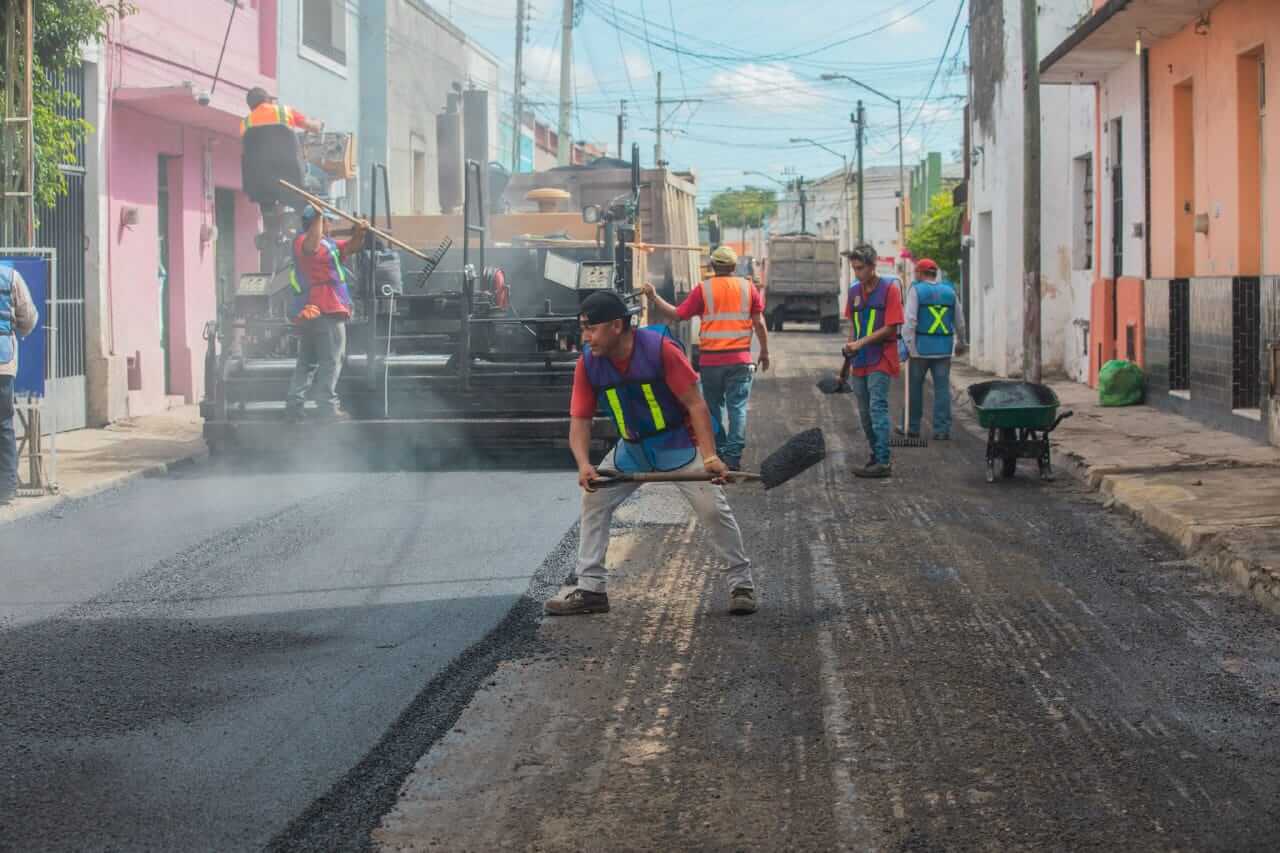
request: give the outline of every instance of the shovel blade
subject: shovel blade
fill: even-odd
[[[794,436],[765,459],[760,470],[762,482],[766,490],[782,485],[825,459],[825,439],[821,429],[815,427]]]

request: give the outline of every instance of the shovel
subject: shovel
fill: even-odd
[[[740,481],[761,482],[766,490],[782,485],[825,459],[825,441],[821,428],[812,428],[794,436],[763,461],[759,474],[748,472],[731,472],[725,477],[729,482]],[[592,482],[595,487],[605,487],[622,483],[657,483],[708,482],[716,478],[708,472],[688,471],[629,473],[611,471],[602,471],[602,478]]]

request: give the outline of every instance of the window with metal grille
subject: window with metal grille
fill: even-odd
[[[1073,269],[1092,269],[1094,242],[1094,209],[1093,154],[1087,154],[1076,158],[1073,165],[1073,174],[1075,193],[1073,224]]]
[[[1185,279],[1176,279],[1169,282],[1169,390],[1190,390],[1190,304],[1189,281]]]
[[[1259,407],[1261,398],[1261,340],[1260,279],[1253,277],[1243,277],[1232,280],[1232,409],[1254,409]]]

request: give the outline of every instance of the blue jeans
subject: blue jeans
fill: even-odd
[[[911,358],[909,365],[909,390],[910,408],[909,433],[919,433],[923,412],[923,387],[926,374],[931,374],[933,389],[933,408],[932,425],[934,434],[949,435],[952,421],[951,412],[952,393],[949,380],[951,363],[951,358]]]
[[[890,431],[889,398],[891,378],[887,373],[875,372],[863,377],[852,375],[848,379],[858,403],[859,414],[864,433],[871,448],[875,463],[890,464]]]
[[[741,364],[721,366],[702,367],[700,372],[703,394],[709,409],[717,443],[717,454],[727,461],[739,461],[745,448],[747,413],[747,406],[753,379],[750,365]],[[722,418],[722,409],[727,409],[727,429]]]
[[[11,498],[16,494],[17,484],[18,461],[14,423],[14,376],[0,376],[0,500]]]

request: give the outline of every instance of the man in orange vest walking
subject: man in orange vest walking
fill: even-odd
[[[717,453],[731,470],[740,470],[746,435],[747,407],[753,376],[752,333],[759,339],[759,367],[763,372],[769,370],[768,332],[763,318],[764,300],[758,289],[748,279],[734,275],[738,260],[736,252],[722,245],[711,254],[712,278],[695,286],[687,298],[677,307],[665,301],[648,281],[641,287],[656,314],[669,320],[688,320],[694,316],[701,316],[699,369],[704,397],[710,410],[716,434]],[[727,425],[721,410],[727,410]]]

